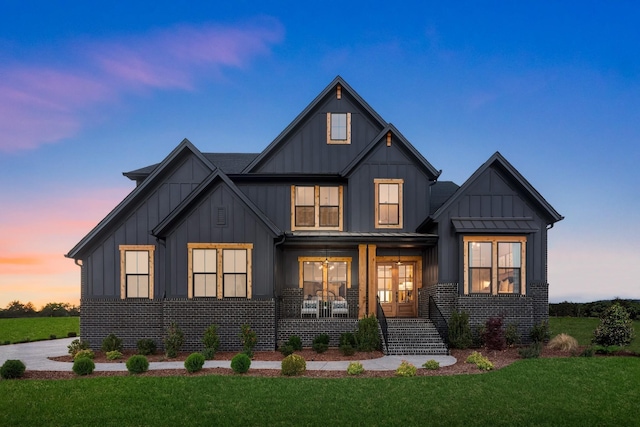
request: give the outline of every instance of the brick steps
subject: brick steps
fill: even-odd
[[[445,355],[449,354],[448,349],[440,337],[435,327],[431,321],[427,319],[415,319],[387,319],[388,333],[388,341],[385,350],[385,354],[392,355]]]

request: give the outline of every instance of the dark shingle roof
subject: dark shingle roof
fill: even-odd
[[[429,214],[431,215],[435,212],[456,192],[459,187],[458,185],[451,181],[438,181],[433,185],[431,187],[430,210]]]

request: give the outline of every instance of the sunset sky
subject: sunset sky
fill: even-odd
[[[48,302],[79,303],[80,268],[63,256],[135,186],[120,173],[161,161],[185,137],[205,152],[261,152],[336,75],[341,75],[386,121],[393,123],[437,169],[444,169],[440,178],[461,184],[496,151],[500,151],[565,218],[549,232],[550,301],[589,301],[615,297],[640,298],[640,6],[635,2],[337,2],[133,2],[23,1],[3,2],[0,17],[0,308],[15,300],[42,305]]]

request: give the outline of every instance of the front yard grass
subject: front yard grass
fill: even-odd
[[[37,317],[35,318],[16,318],[0,319],[0,344],[9,341],[12,343],[28,340],[33,341],[49,339],[52,334],[59,338],[66,338],[69,332],[74,332],[79,335],[79,317]]]
[[[501,370],[484,374],[434,377],[392,378],[344,378],[336,379],[229,376],[172,377],[108,377],[67,380],[0,380],[0,426],[42,425],[91,425],[112,426],[141,425],[164,426],[191,425],[437,425],[512,426],[637,425],[637,405],[640,400],[640,357],[569,358],[521,360]]]

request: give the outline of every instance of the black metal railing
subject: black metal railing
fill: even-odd
[[[381,305],[380,300],[378,296],[376,296],[377,308],[377,316],[383,335],[385,348],[388,353],[388,327],[387,320]]]
[[[441,338],[446,345],[448,345],[448,324],[446,319],[443,315],[432,296],[429,296],[429,318],[432,322],[436,328]]]

